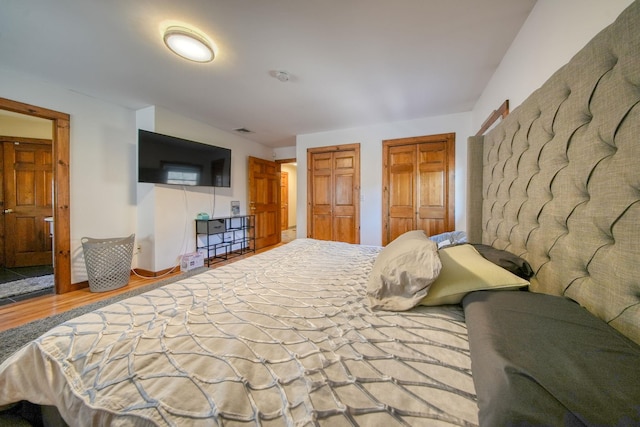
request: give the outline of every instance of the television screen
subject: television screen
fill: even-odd
[[[231,155],[232,150],[143,130],[139,130],[138,137],[138,182],[196,186],[230,187]]]

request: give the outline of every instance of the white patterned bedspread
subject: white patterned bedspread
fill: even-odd
[[[249,258],[182,280],[114,304],[62,324],[20,350],[0,366],[0,405],[22,400],[56,406],[70,425],[272,426],[343,425],[380,426],[407,425],[477,425],[477,410],[464,317],[461,307],[421,307],[408,312],[371,312],[365,292],[368,274],[380,248],[302,239]]]

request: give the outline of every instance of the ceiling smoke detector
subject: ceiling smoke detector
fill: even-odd
[[[286,82],[290,80],[290,74],[285,71],[276,71],[274,77],[278,79],[278,80],[282,82]]]

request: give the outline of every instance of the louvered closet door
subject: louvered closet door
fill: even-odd
[[[427,235],[434,235],[455,229],[454,206],[454,198],[455,138],[454,134],[438,135],[383,141],[383,244],[387,244],[406,231],[420,229],[424,230]]]
[[[346,146],[321,148],[308,150],[308,195],[309,199],[308,216],[308,237],[318,239],[356,243],[360,243],[359,208],[359,191],[360,183],[359,160],[359,143]]]

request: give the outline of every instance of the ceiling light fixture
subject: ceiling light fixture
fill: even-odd
[[[180,56],[191,61],[203,63],[210,62],[214,59],[215,55],[210,43],[205,37],[190,29],[184,27],[172,26],[165,30],[163,38],[166,45],[171,51]]]

